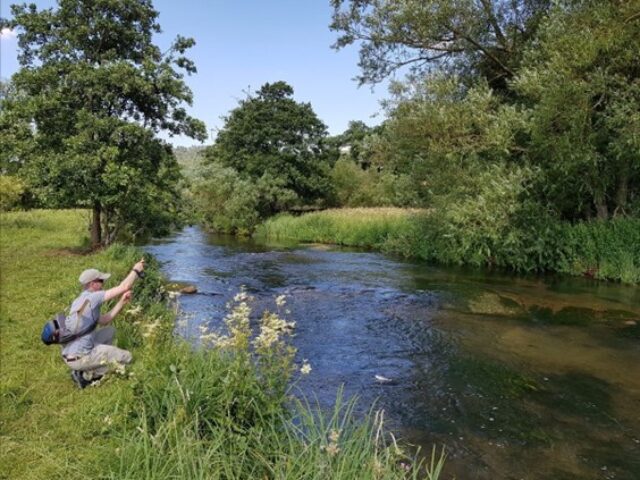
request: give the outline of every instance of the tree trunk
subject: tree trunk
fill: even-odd
[[[101,206],[99,202],[94,203],[92,220],[91,237],[91,242],[92,248],[96,249],[101,247],[102,236],[101,219]]]
[[[102,212],[102,227],[103,237],[102,241],[104,247],[108,247],[110,244],[110,238],[109,219],[110,213],[108,208],[104,208]]]
[[[617,188],[615,200],[616,200],[616,211],[624,214],[627,203],[628,195],[629,174],[629,170],[627,168],[623,168],[619,175]]]
[[[596,195],[594,200],[596,208],[597,216],[597,220],[607,220],[609,216],[608,211],[608,207],[604,195]]]
[[[103,211],[103,243],[105,247],[111,245],[115,240],[118,234],[119,230],[118,224],[113,224],[113,219],[115,216],[113,208],[104,208]]]

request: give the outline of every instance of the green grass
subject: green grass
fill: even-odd
[[[256,232],[256,236],[279,240],[293,240],[303,242],[314,242],[370,248],[382,248],[390,239],[409,231],[412,225],[411,218],[420,211],[396,208],[352,208],[348,209],[336,209],[310,213],[300,216],[282,215],[265,221]]]
[[[105,251],[90,254],[86,251],[88,218],[82,211],[35,211],[0,214],[0,288],[0,366],[0,479],[62,479],[107,478],[117,479],[240,478],[298,479],[437,478],[442,467],[442,456],[429,467],[415,456],[403,451],[385,430],[379,413],[357,420],[352,413],[353,403],[338,401],[334,412],[322,412],[290,397],[284,385],[291,381],[291,369],[285,368],[291,351],[284,348],[279,352],[253,353],[246,348],[234,350],[212,349],[196,350],[173,337],[173,318],[163,301],[163,287],[156,263],[150,258],[146,279],[134,288],[135,303],[117,321],[119,345],[132,351],[135,361],[125,375],[110,375],[99,386],[77,391],[71,381],[57,346],[44,347],[39,338],[40,329],[50,315],[65,308],[78,292],[77,277],[80,271],[91,266],[114,273],[112,279],[121,279],[141,253],[133,247],[116,245]]]
[[[91,388],[81,392],[76,390],[60,357],[60,347],[42,345],[39,336],[44,322],[57,311],[64,310],[79,291],[77,279],[80,270],[94,266],[114,273],[114,278],[120,278],[130,269],[131,261],[139,252],[122,247],[90,255],[86,255],[88,215],[81,211],[33,211],[4,213],[0,217],[0,270],[2,274],[0,286],[0,325],[1,335],[0,362],[2,373],[0,383],[0,442],[1,448],[0,475],[4,478],[38,479],[47,478],[83,478],[98,465],[103,465],[105,456],[111,456],[118,443],[117,437],[105,434],[104,417],[117,415],[131,400],[131,390],[126,380],[112,377],[99,388]],[[138,286],[136,295],[140,296],[142,290]]]
[[[394,208],[344,208],[306,214],[299,216],[281,215],[265,221],[256,231],[256,236],[276,240],[290,240],[302,242],[314,242],[372,248],[409,258],[417,258],[436,263],[504,268],[523,272],[550,271],[634,284],[640,283],[640,220],[633,218],[618,218],[603,222],[596,221],[573,224],[554,221],[539,228],[512,226],[491,230],[492,225],[477,226],[473,224],[452,227],[447,221],[429,211]]]

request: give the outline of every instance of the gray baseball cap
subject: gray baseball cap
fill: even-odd
[[[81,284],[85,285],[95,280],[106,280],[112,275],[108,273],[103,273],[96,269],[87,269],[82,272],[79,277],[79,280]]]

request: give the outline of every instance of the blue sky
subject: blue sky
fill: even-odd
[[[154,6],[160,13],[159,22],[164,32],[155,39],[158,45],[165,48],[178,34],[196,39],[196,46],[189,51],[189,57],[196,62],[198,74],[184,78],[194,93],[194,101],[189,113],[205,122],[210,132],[223,126],[221,117],[234,108],[247,90],[255,91],[266,82],[284,80],[294,87],[296,101],[310,102],[317,115],[328,127],[330,134],[338,134],[345,130],[350,120],[361,120],[371,126],[382,122],[383,116],[379,103],[387,94],[386,85],[377,85],[373,91],[369,86],[359,87],[353,78],[358,72],[358,53],[355,45],[339,51],[329,48],[336,38],[336,33],[329,30],[331,11],[329,0],[209,0],[154,0]],[[18,68],[16,57],[16,39],[8,32],[4,32],[0,41],[0,76],[8,79]],[[8,18],[10,1],[0,0],[0,16]],[[196,143],[189,138],[170,138],[173,144],[187,146]],[[41,8],[53,6],[56,2],[49,0],[34,1]]]

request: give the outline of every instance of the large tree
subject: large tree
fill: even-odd
[[[633,213],[629,208],[640,201],[640,3],[615,0],[586,0],[558,5],[544,23],[536,44],[529,52],[514,85],[529,105],[531,139],[528,145],[531,161],[543,172],[537,187],[544,201],[556,207],[565,218],[588,218],[595,214],[600,219],[606,219],[613,214]]]
[[[241,175],[263,185],[270,184],[275,194],[263,214],[273,213],[287,206],[278,201],[278,197],[285,197],[290,200],[296,197],[299,202],[310,202],[323,198],[329,190],[327,152],[325,141],[327,134],[326,126],[317,118],[310,104],[296,102],[293,98],[293,88],[283,81],[263,85],[258,92],[241,101],[238,107],[230,113],[213,146],[204,153],[209,160],[234,169]],[[279,189],[284,195],[276,194]]]
[[[12,5],[12,19],[2,21],[2,26],[15,29],[18,33],[20,71],[11,78],[18,94],[2,104],[2,118],[18,117],[32,125],[33,138],[28,149],[22,148],[18,160],[33,189],[48,206],[86,206],[93,211],[92,243],[96,245],[109,243],[126,224],[133,233],[151,224],[151,213],[165,214],[171,207],[157,204],[170,201],[168,196],[177,178],[177,167],[170,146],[155,137],[161,130],[203,140],[207,134],[203,123],[189,116],[181,104],[191,104],[192,96],[177,68],[189,74],[196,72],[195,66],[183,53],[195,43],[192,39],[178,37],[164,54],[152,41],[153,34],[161,31],[151,0],[59,0],[58,7],[38,11],[35,5]]]
[[[334,10],[331,28],[341,34],[334,47],[339,48],[355,43],[360,45],[360,83],[377,83],[399,69],[407,66],[415,75],[446,68],[461,74],[479,75],[485,78],[491,87],[505,91],[509,79],[513,78],[525,47],[532,37],[550,4],[549,0],[331,0]]]

